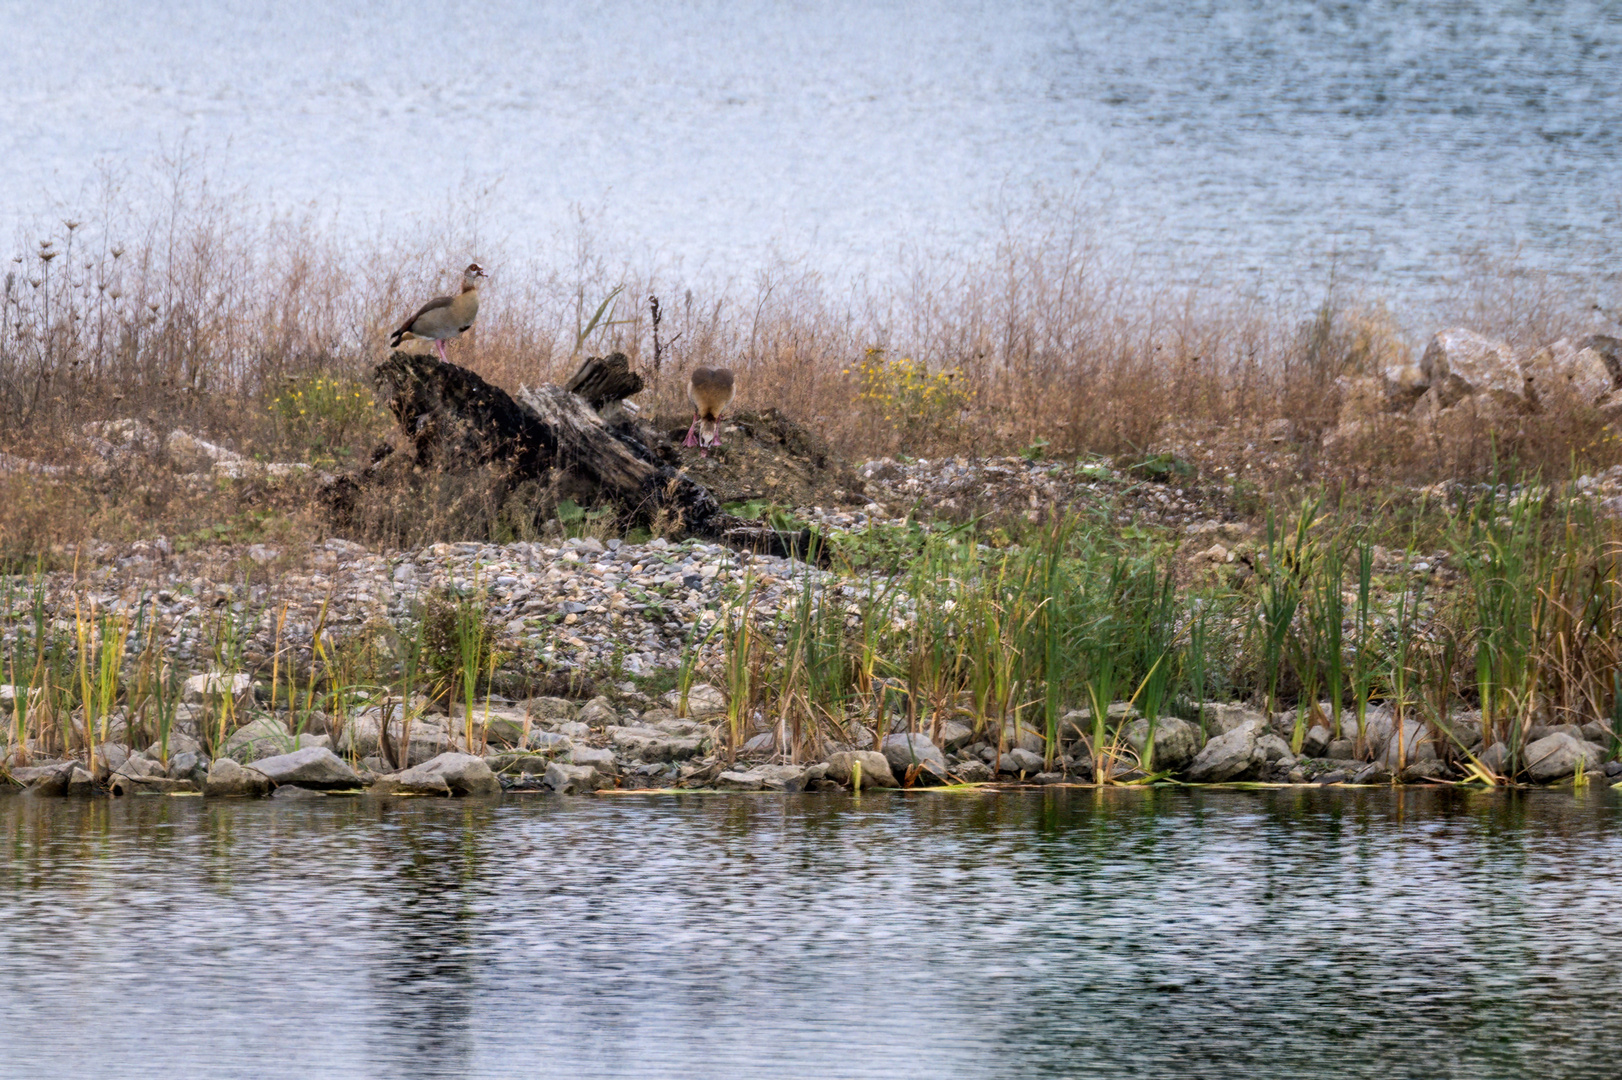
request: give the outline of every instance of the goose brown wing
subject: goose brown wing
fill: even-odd
[[[419,319],[436,310],[449,307],[452,303],[454,298],[449,296],[442,296],[430,300],[408,319],[394,332],[393,339],[396,343],[402,334],[410,332]]]

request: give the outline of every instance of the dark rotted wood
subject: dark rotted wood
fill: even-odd
[[[474,372],[431,356],[396,351],[374,370],[374,381],[386,393],[389,406],[413,447],[415,464],[454,470],[499,462],[509,464],[515,480],[538,475],[551,465],[558,445],[552,432],[518,406],[507,392],[486,382]]]
[[[637,523],[650,523],[662,513],[674,531],[760,553],[805,558],[816,550],[812,531],[785,532],[726,514],[709,490],[691,480],[683,471],[659,463],[650,450],[622,426],[610,427],[581,398],[556,385],[520,389],[517,402],[551,430],[557,442],[556,467],[575,469],[587,475]]]
[[[598,499],[613,501],[628,522],[651,524],[660,519],[669,530],[759,553],[805,558],[822,556],[812,531],[786,532],[728,515],[709,491],[681,471],[661,462],[646,444],[640,426],[624,418],[607,424],[597,409],[642,388],[623,354],[587,360],[566,384],[520,389],[516,399],[468,370],[427,355],[395,352],[374,370],[374,378],[410,443],[416,465],[450,471],[469,470],[489,465],[505,466],[504,483],[509,486],[553,472],[579,474],[596,485]],[[342,477],[329,488],[328,501],[338,511],[351,504],[361,485],[372,481],[387,451],[374,455],[372,465],[351,476]]]
[[[611,402],[622,400],[642,390],[645,383],[640,375],[630,370],[630,361],[623,353],[615,352],[606,357],[590,357],[584,360],[574,373],[562,385],[563,389],[584,399],[592,409],[600,411]]]
[[[415,466],[461,472],[492,464],[504,467],[499,486],[506,488],[549,469],[555,456],[556,444],[551,432],[520,408],[505,391],[486,382],[474,372],[427,355],[395,351],[373,370],[373,379],[407,439]],[[336,521],[348,521],[362,490],[377,483],[383,465],[396,451],[396,447],[385,443],[373,450],[366,468],[334,478],[320,494]]]

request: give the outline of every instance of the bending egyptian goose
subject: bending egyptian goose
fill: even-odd
[[[688,396],[695,408],[695,418],[683,445],[700,447],[719,446],[719,416],[734,396],[734,373],[727,369],[699,367],[693,370],[688,382]],[[707,457],[707,448],[703,452]]]
[[[390,347],[398,347],[403,339],[431,339],[440,361],[446,361],[445,341],[458,337],[473,325],[478,309],[478,280],[488,276],[477,263],[471,263],[464,272],[459,295],[438,297],[429,301],[396,330],[390,337]]]

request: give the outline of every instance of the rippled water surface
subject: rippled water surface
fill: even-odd
[[[334,215],[361,238],[406,227],[457,243],[527,252],[586,212],[598,237],[648,260],[744,278],[780,252],[826,272],[886,271],[901,246],[970,250],[1001,235],[1004,210],[1044,193],[1084,192],[1102,233],[1186,274],[1278,278],[1304,268],[1367,280],[1402,297],[1457,269],[1460,254],[1477,250],[1554,272],[1602,300],[1619,279],[1613,254],[1622,236],[1622,7],[1608,1],[1411,3],[1404,0],[1055,0],[670,4],[628,0],[576,5],[487,0],[468,6],[346,0],[174,0],[162,5],[69,0],[51,4],[0,3],[7,31],[0,39],[0,224],[93,207],[99,166],[125,177],[136,165],[188,148],[237,201]]]
[[[187,1077],[836,1076],[1494,1077],[1615,1075],[1622,1060],[1622,791],[1509,796],[1438,791],[1072,791],[1027,794],[517,798],[494,803],[336,798],[294,803],[161,798],[120,801],[0,799],[0,1074]]]

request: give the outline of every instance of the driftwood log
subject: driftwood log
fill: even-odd
[[[587,359],[565,384],[520,389],[516,399],[468,370],[429,355],[395,352],[374,370],[374,378],[399,423],[417,467],[457,472],[498,465],[502,484],[509,490],[523,481],[572,471],[593,483],[599,501],[613,504],[627,525],[659,525],[673,535],[688,535],[754,552],[804,558],[818,553],[812,531],[785,532],[727,514],[711,493],[680,470],[662,463],[648,447],[644,430],[629,418],[606,423],[601,411],[643,387],[623,354]],[[339,482],[338,502],[371,480],[390,450],[381,448],[368,468]]]

